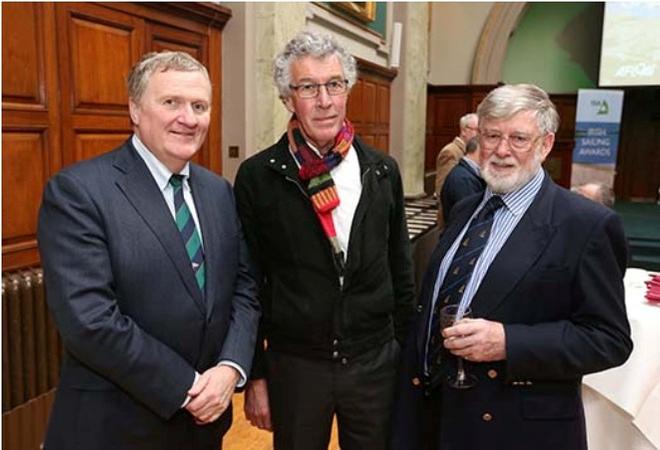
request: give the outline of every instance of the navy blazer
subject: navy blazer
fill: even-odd
[[[60,382],[47,433],[46,448],[143,449],[179,448],[173,435],[184,435],[215,448],[231,422],[230,408],[217,422],[205,427],[197,427],[181,406],[198,370],[199,374],[223,360],[234,361],[249,373],[256,337],[259,309],[254,278],[229,182],[192,163],[189,180],[199,219],[205,253],[206,291],[203,296],[195,280],[191,264],[176,224],[156,182],[129,140],[116,150],[60,171],[46,186],[39,215],[38,237],[46,283],[48,304],[63,341],[65,353]]]
[[[586,436],[580,391],[581,379],[584,374],[600,371],[623,363],[633,348],[626,314],[622,281],[627,258],[627,247],[620,219],[614,212],[555,185],[547,174],[540,191],[492,263],[472,301],[473,316],[504,323],[507,360],[490,363],[466,363],[467,370],[478,377],[477,387],[467,390],[458,390],[442,386],[436,396],[439,400],[440,417],[433,417],[437,431],[435,438],[443,450],[463,449],[478,450],[492,449],[493,445],[510,450],[586,450]],[[433,287],[443,257],[481,200],[482,195],[474,195],[456,205],[452,216],[431,257],[421,290],[415,327],[403,351],[393,428],[393,450],[414,450],[422,448],[420,427],[425,395],[423,376],[424,348]],[[454,370],[455,358],[451,357],[444,363]]]
[[[448,174],[443,185],[441,196],[441,203],[443,210],[443,217],[448,218],[451,210],[455,204],[473,194],[483,192],[486,186],[485,182],[475,170],[463,157],[459,162]]]

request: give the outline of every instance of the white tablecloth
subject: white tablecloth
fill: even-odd
[[[622,366],[598,373],[585,376],[583,383],[583,393],[589,445],[589,450],[653,450],[660,449],[660,305],[649,304],[644,297],[646,290],[645,280],[649,279],[649,273],[643,269],[627,269],[624,281],[626,290],[626,306],[631,328],[634,349],[627,362]]]

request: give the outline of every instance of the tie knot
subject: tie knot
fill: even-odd
[[[504,206],[504,202],[500,196],[492,196],[487,202],[483,208],[480,214],[481,217],[485,217],[493,215],[495,211]]]
[[[169,184],[175,188],[178,188],[182,186],[184,175],[177,174],[173,174],[169,180]]]

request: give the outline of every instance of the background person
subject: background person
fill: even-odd
[[[443,185],[448,174],[458,163],[465,154],[465,147],[467,142],[476,136],[478,131],[477,124],[477,115],[472,112],[461,117],[459,121],[459,136],[455,137],[453,141],[443,147],[436,157],[436,166],[435,193],[438,203],[438,213],[437,222],[440,229],[444,229],[446,219],[443,214],[443,208],[441,198]]]

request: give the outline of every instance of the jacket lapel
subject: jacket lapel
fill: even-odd
[[[541,255],[556,231],[556,227],[551,224],[552,206],[557,187],[546,174],[541,190],[528,209],[490,266],[482,282],[471,303],[474,317],[488,317],[516,286],[531,268]]]
[[[146,165],[128,141],[117,157],[113,165],[125,175],[117,178],[116,184],[146,223],[155,235],[174,264],[185,285],[201,312],[205,311],[203,298],[195,280],[189,257],[181,241],[181,237],[167,205],[160,191]]]
[[[210,317],[213,312],[218,285],[220,281],[216,275],[224,273],[220,270],[221,260],[221,255],[220,251],[222,240],[228,238],[229,234],[224,228],[225,222],[221,216],[222,212],[217,193],[205,183],[197,165],[191,164],[191,170],[190,185],[200,225],[204,251],[206,270],[206,317]]]

